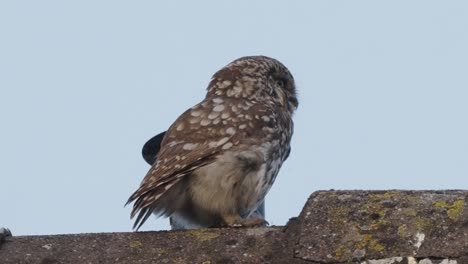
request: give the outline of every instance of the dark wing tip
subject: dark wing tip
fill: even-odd
[[[137,217],[134,223],[133,228],[136,232],[141,227],[148,218],[153,212],[154,207],[149,202],[148,204],[148,199],[145,199],[146,195],[148,195],[148,193],[140,188],[137,191],[131,195],[125,205],[127,205],[132,202],[134,202],[133,207],[133,208],[130,215],[130,219],[133,219],[137,214]]]
[[[139,211],[138,215],[134,223],[133,228],[137,232],[146,221],[153,212],[152,208],[138,208],[135,212],[135,213]]]
[[[141,193],[139,190],[140,190],[140,188],[132,194],[128,199],[124,206],[124,207],[126,206],[135,200],[139,197],[140,197]]]

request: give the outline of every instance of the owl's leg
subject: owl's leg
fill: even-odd
[[[262,202],[258,207],[249,217],[250,218],[261,218],[265,219],[265,202]]]

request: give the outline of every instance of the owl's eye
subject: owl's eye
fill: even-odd
[[[286,80],[282,79],[278,79],[277,81],[276,79],[276,85],[280,87],[281,88],[285,88],[286,84]]]

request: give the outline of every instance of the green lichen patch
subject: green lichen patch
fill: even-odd
[[[366,249],[367,251],[371,251],[380,252],[384,250],[385,248],[386,247],[382,244],[370,234],[364,234],[362,237],[361,241],[357,242],[354,246],[358,249]]]
[[[341,258],[345,256],[348,256],[351,252],[350,250],[345,247],[341,245],[335,250],[335,256],[339,258]]]
[[[421,232],[429,230],[433,227],[434,227],[435,223],[431,219],[426,217],[422,217],[418,216],[419,217],[414,218],[413,222],[416,228],[416,230]]]
[[[420,255],[428,254],[428,245],[441,237],[447,237],[447,241],[452,241],[459,235],[460,225],[464,224],[468,214],[464,209],[468,195],[468,191],[392,191],[355,191],[336,191],[328,193],[321,192],[313,196],[305,208],[305,212],[313,212],[303,219],[301,226],[309,231],[300,237],[301,244],[298,255],[305,259],[312,260],[319,263],[347,263],[352,259],[360,259],[361,255],[367,258],[379,258],[393,252],[406,255],[414,254],[416,247]],[[437,250],[442,249],[446,252],[452,252],[451,243],[433,245]],[[318,230],[328,235],[319,235]]]
[[[141,253],[143,249],[143,243],[139,241],[131,241],[129,244],[129,246],[133,252],[136,252]]]
[[[402,214],[406,216],[412,217],[417,216],[417,212],[415,208],[403,208],[402,210]]]
[[[465,202],[464,199],[460,199],[456,201],[455,201],[451,204],[446,201],[441,200],[433,202],[434,207],[437,208],[446,210],[447,214],[447,215],[451,220],[455,220],[461,215],[463,211],[465,206]]]
[[[138,248],[142,246],[142,243],[139,241],[131,241],[129,245],[131,248]]]
[[[191,230],[187,231],[187,233],[193,236],[200,241],[204,242],[205,241],[209,241],[216,238],[220,236],[220,234],[216,232],[210,231],[209,231],[206,229],[199,229],[195,230]]]
[[[328,215],[329,219],[333,221],[336,224],[342,224],[347,221],[350,210],[348,207],[344,206],[341,206],[332,208],[328,211]]]
[[[404,238],[405,238],[409,237],[408,230],[408,228],[406,224],[405,224],[398,226],[398,236]]]
[[[448,217],[453,220],[457,219],[462,213],[464,209],[465,205],[465,204],[464,200],[457,200],[450,206],[447,212]]]
[[[369,198],[372,200],[385,200],[397,198],[399,196],[401,196],[401,193],[397,191],[387,191],[387,192],[371,194],[370,193]]]

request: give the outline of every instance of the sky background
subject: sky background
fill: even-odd
[[[8,227],[16,235],[131,231],[130,206],[124,207],[126,200],[137,187],[149,168],[140,155],[143,144],[154,135],[167,129],[181,113],[201,100],[212,74],[236,58],[248,55],[266,55],[282,61],[295,76],[300,104],[295,116],[295,133],[292,143],[292,152],[267,197],[267,220],[273,225],[284,225],[288,219],[299,214],[308,196],[318,189],[468,189],[468,1],[120,1],[107,1],[0,1],[0,227]],[[141,230],[168,229],[168,220],[151,218]]]

